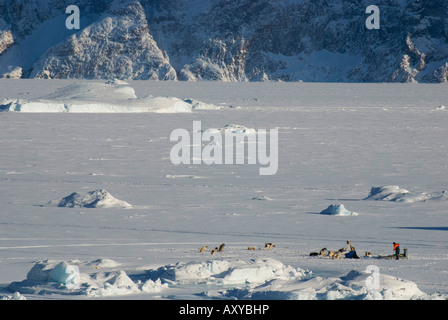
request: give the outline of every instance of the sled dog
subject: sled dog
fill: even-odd
[[[312,252],[311,251],[310,256],[324,256],[326,250],[327,250],[326,248],[322,248],[319,252]]]
[[[269,250],[273,248],[274,246],[275,248],[275,245],[271,243],[265,242],[265,248],[269,249]]]
[[[208,246],[204,246],[200,248],[197,250],[201,253],[204,253],[208,248]]]

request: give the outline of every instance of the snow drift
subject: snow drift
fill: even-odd
[[[380,187],[372,187],[370,192],[368,196],[363,200],[378,200],[398,202],[404,202],[408,203],[417,202],[423,202],[433,200],[448,200],[448,195],[446,191],[436,192],[413,194],[409,191],[398,186],[382,186]]]
[[[302,300],[414,300],[427,299],[427,295],[420,290],[414,282],[409,281],[386,275],[380,275],[379,286],[374,289],[370,283],[370,278],[371,274],[352,270],[347,274],[340,277],[322,277],[318,276],[307,279],[298,279],[286,280],[276,279],[267,283],[250,288],[235,288],[207,294],[209,296],[225,298],[250,299],[256,300],[261,299]]]
[[[98,189],[86,193],[82,193],[74,192],[66,197],[48,202],[45,206],[65,207],[69,207],[71,208],[75,207],[96,208],[130,208],[132,207],[129,203],[115,198],[107,191],[103,189]]]
[[[398,300],[429,299],[428,295],[422,292],[415,283],[391,276],[380,274],[379,282],[374,286],[371,280],[371,274],[367,272],[352,271],[339,277],[326,277],[316,276],[310,271],[285,265],[279,261],[269,258],[267,259],[235,260],[210,260],[199,262],[182,262],[144,271],[139,274],[129,274],[125,270],[117,269],[118,264],[110,263],[100,267],[97,262],[87,261],[67,261],[46,260],[37,262],[28,273],[27,278],[20,282],[12,282],[8,287],[18,297],[22,294],[33,294],[40,295],[51,294],[80,295],[95,297],[103,297],[160,293],[169,295],[171,290],[200,284],[207,289],[199,294],[208,298],[241,299],[335,300],[341,299],[380,300]],[[67,273],[72,277],[67,281]],[[77,270],[75,274],[69,270]]]
[[[276,260],[267,258],[269,259],[235,260],[211,260],[200,262],[182,262],[171,265],[164,266],[152,272],[163,280],[173,283],[201,283],[212,284],[235,285],[261,283],[275,279],[280,279],[303,278],[308,276],[311,272],[298,268],[294,268],[290,266],[286,266],[282,263]]]
[[[6,112],[49,113],[60,113],[64,112],[71,113],[144,113],[148,112],[159,113],[189,113],[193,110],[217,110],[222,108],[217,106],[192,99],[187,99],[183,100],[175,97],[161,97],[153,96],[137,97],[133,88],[123,81],[116,80],[103,83],[90,82],[76,83],[59,89],[53,93],[38,99],[31,100],[17,99],[12,99],[4,100],[0,106],[0,111]]]

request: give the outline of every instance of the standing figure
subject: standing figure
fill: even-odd
[[[397,260],[399,260],[400,248],[400,247],[399,243],[393,242],[393,249],[395,252],[396,261]]]

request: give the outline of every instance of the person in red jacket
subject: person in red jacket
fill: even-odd
[[[395,252],[396,260],[399,260],[400,247],[399,243],[393,242],[393,249]]]

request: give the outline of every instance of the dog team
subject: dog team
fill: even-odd
[[[341,259],[342,257],[352,259],[360,259],[356,252],[356,250],[349,240],[347,240],[347,248],[342,248],[336,251],[328,250],[327,248],[323,248],[318,252],[311,252],[308,256],[326,257],[337,260]],[[397,259],[402,258],[407,259],[407,249],[404,249],[402,255],[400,252],[399,244],[394,242],[394,250],[395,254],[386,256],[377,256],[377,258],[384,259]],[[225,245],[223,242],[219,247],[215,247],[215,248],[211,250],[211,255],[216,255],[217,252],[223,252]],[[276,246],[273,243],[265,242],[264,249],[270,250]],[[205,253],[209,246],[203,246],[197,250],[201,253]],[[372,254],[366,250],[365,257],[372,257]],[[256,247],[248,247],[247,250],[256,250]]]
[[[347,241],[347,246],[346,248],[342,248],[337,251],[331,251],[326,248],[322,248],[319,252],[312,252],[311,251],[310,256],[318,256],[323,257],[325,256],[325,252],[328,251],[328,254],[327,254],[330,259],[341,259],[343,254],[345,258],[348,258],[359,259],[359,258],[356,253],[356,251],[354,247],[348,239]]]
[[[223,252],[224,250],[225,245],[223,242],[219,247],[215,247],[215,248],[211,250],[211,255],[216,255],[217,252]],[[265,248],[269,250],[276,246],[272,243],[266,242],[265,244]],[[198,248],[199,253],[205,253],[205,251],[210,247],[206,246],[202,246],[204,247]],[[246,249],[251,250],[256,250],[256,248],[254,247],[249,247]]]
[[[359,258],[354,247],[348,239],[346,248],[342,248],[337,251],[331,251],[326,248],[322,248],[319,252],[311,252],[309,256],[316,256],[321,257],[328,256],[329,259],[341,259],[343,255],[345,258],[358,259]],[[407,259],[408,255],[407,256],[407,251],[406,247],[401,255],[400,251],[399,244],[393,241],[394,248],[393,249],[396,254],[384,256],[379,255],[377,258],[382,259],[389,259],[387,260],[393,259],[398,260],[401,258]],[[365,257],[372,257],[371,252],[367,251],[365,253]],[[325,254],[328,250],[328,254],[326,256]]]
[[[220,248],[216,247],[213,250],[212,248],[211,254],[214,255],[218,252],[223,252],[224,250],[225,244],[223,243],[218,247]],[[208,248],[208,246],[204,246],[200,248],[197,250],[201,253],[204,253]]]

